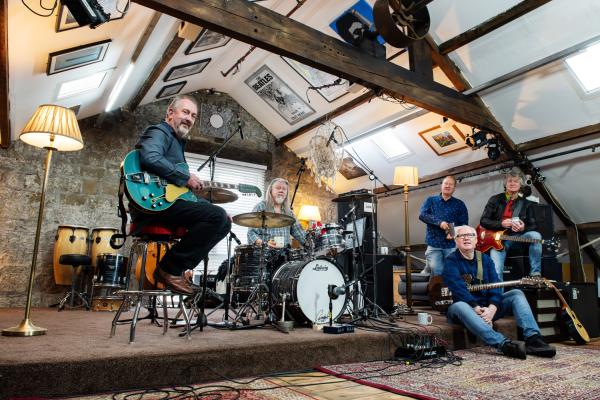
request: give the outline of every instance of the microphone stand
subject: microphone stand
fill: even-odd
[[[306,161],[305,157],[300,159],[301,165],[296,174],[297,175],[297,179],[292,197],[290,203],[290,209],[293,210],[293,205],[295,198],[300,182],[300,181],[302,174],[306,169],[305,165]]]

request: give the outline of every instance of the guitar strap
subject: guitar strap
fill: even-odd
[[[119,185],[118,196],[119,200],[118,209],[118,215],[121,219],[121,233],[116,233],[111,236],[110,241],[110,246],[114,249],[119,249],[124,246],[127,235],[126,229],[127,221],[127,212],[123,201],[125,186],[125,178],[122,170],[121,172],[120,181]],[[117,245],[117,240],[122,239],[122,243]]]
[[[512,216],[515,217],[519,217],[520,212],[523,205],[524,201],[523,199],[519,199],[515,202],[515,206],[513,209]]]
[[[482,258],[482,254],[481,252],[476,250],[475,255],[476,253],[477,267],[477,278],[478,282],[483,282],[483,271]]]

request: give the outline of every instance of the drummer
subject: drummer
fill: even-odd
[[[289,189],[289,185],[288,181],[282,178],[275,178],[270,183],[266,192],[266,200],[263,200],[254,206],[253,212],[258,212],[263,211],[284,214],[296,218],[290,208],[288,195]],[[264,238],[270,248],[287,248],[291,241],[290,236],[294,237],[303,245],[305,245],[306,239],[306,234],[297,220],[292,225],[280,228],[267,228],[265,234]],[[261,238],[261,228],[249,228],[247,235],[249,244],[261,246],[263,242]]]

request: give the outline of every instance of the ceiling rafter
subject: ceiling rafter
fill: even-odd
[[[500,129],[499,125],[487,117],[486,112],[470,98],[440,84],[424,79],[418,74],[407,70],[385,60],[377,59],[346,43],[268,9],[242,0],[139,0],[135,0],[137,3],[194,24],[199,25],[234,38],[262,48],[277,54],[289,57],[311,66],[374,89],[382,89],[410,103],[470,125],[484,127],[493,131]]]
[[[525,0],[502,13],[483,22],[482,23],[439,45],[439,52],[443,55],[447,54],[485,35],[501,27],[551,1],[552,0]]]
[[[593,135],[600,134],[600,123],[591,125],[543,137],[525,142],[517,145],[516,150],[522,152],[526,152],[535,150],[552,145],[558,144],[569,141],[582,138]]]

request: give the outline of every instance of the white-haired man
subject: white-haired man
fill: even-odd
[[[449,322],[462,325],[489,346],[495,347],[503,354],[509,357],[525,359],[527,354],[543,357],[553,357],[556,352],[555,348],[547,344],[543,339],[530,307],[522,291],[517,289],[513,289],[503,293],[500,289],[492,289],[470,293],[464,279],[465,276],[471,276],[473,284],[499,282],[495,267],[489,256],[475,251],[477,238],[475,229],[469,226],[455,227],[455,238],[457,250],[446,258],[442,276],[445,283],[452,293],[453,302],[448,309],[447,315]],[[493,322],[509,314],[514,315],[518,326],[522,329],[525,342],[510,340],[500,333],[493,329]]]
[[[306,240],[306,234],[300,225],[297,220],[291,226],[279,228],[267,228],[263,238],[261,229],[257,228],[253,228],[249,229],[247,235],[249,244],[262,245],[264,239],[270,248],[281,247],[288,247],[291,241],[290,237],[296,238],[300,243],[304,245]],[[265,211],[284,214],[295,218],[295,216],[290,208],[288,197],[289,191],[289,185],[288,181],[282,178],[274,178],[270,183],[266,191],[266,199],[256,204],[253,210],[255,212]]]
[[[231,229],[231,223],[224,209],[198,197],[196,202],[192,201],[178,200],[164,211],[148,214],[135,209],[131,210],[132,218],[138,227],[154,223],[187,228],[187,232],[181,240],[169,249],[160,261],[157,270],[157,281],[175,292],[185,294],[194,294],[190,283],[183,275],[184,271],[195,268],[208,253]],[[197,104],[192,97],[183,95],[174,97],[167,108],[165,120],[145,129],[135,147],[139,150],[141,166],[146,171],[154,173],[169,182],[181,186],[188,186],[195,194],[203,188],[198,177],[190,172],[184,154],[186,139],[197,117]]]
[[[530,201],[524,198],[520,192],[523,181],[523,175],[517,168],[513,168],[505,176],[505,192],[493,196],[489,199],[481,216],[480,225],[487,229],[495,231],[508,230],[510,235],[539,240],[541,239],[541,234],[536,231],[537,225]],[[530,276],[541,276],[542,244],[538,242],[529,244]],[[511,241],[503,241],[504,250],[491,249],[490,256],[494,262],[499,279],[503,281],[504,264],[507,250],[515,243]]]

